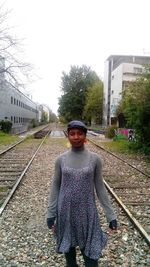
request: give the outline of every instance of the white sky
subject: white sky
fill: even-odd
[[[13,33],[19,38],[24,38],[25,61],[27,61],[34,65],[35,69],[34,72],[42,78],[26,87],[33,95],[33,100],[42,103],[48,104],[52,111],[56,113],[58,108],[58,98],[60,95],[60,88],[62,71],[69,72],[71,64],[80,66],[83,64],[90,66],[103,79],[104,62],[110,54],[122,54],[143,55],[143,51],[150,52],[150,0],[5,0],[5,8],[12,9],[11,15],[8,22],[12,26],[17,26],[13,29]],[[0,0],[2,4],[4,1]],[[144,55],[150,55],[149,53]]]

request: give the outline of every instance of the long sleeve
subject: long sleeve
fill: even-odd
[[[52,184],[50,192],[49,201],[48,201],[47,218],[49,218],[56,217],[57,211],[57,205],[59,193],[61,182],[61,169],[60,158],[57,158],[56,162],[55,163],[55,168]]]
[[[105,212],[108,223],[109,222],[117,218],[116,217],[116,216],[111,205],[104,183],[102,176],[102,163],[99,157],[97,157],[96,169],[95,170],[95,175],[94,179],[96,192],[99,200]]]

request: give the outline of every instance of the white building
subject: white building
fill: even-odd
[[[123,89],[125,88],[126,84],[135,80],[139,74],[141,74],[145,64],[150,64],[150,57],[144,56],[136,56],[116,55],[112,55],[110,56],[109,56],[105,63],[104,76],[104,98],[103,119],[103,124],[106,125],[110,125],[115,123],[116,121],[116,109],[120,100],[121,100],[122,94]]]

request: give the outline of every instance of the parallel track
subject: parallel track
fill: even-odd
[[[109,176],[110,176],[109,172],[103,175],[105,179],[104,182],[106,186],[106,187],[110,193],[115,199],[118,203],[141,234],[144,238],[148,245],[150,245],[150,235],[149,237],[150,226],[149,222],[150,216],[149,212],[150,200],[150,196],[149,192],[150,184],[148,180],[149,177],[150,179],[150,175],[140,170],[128,162],[111,152],[102,147],[94,141],[90,139],[88,139],[90,143],[91,143],[99,149],[100,149],[105,153],[106,153],[110,155],[125,163],[124,165],[127,166],[131,167],[134,171],[134,176],[135,174],[136,179],[132,180],[132,177],[123,177],[123,180],[119,178],[118,179],[117,181],[111,180]],[[108,182],[105,182],[107,178]],[[136,175],[135,173],[136,170]]]
[[[40,131],[40,136],[42,131],[44,131],[44,135],[43,133],[41,137],[46,136],[42,140],[42,142],[39,138],[37,139],[27,139],[25,138],[19,142],[7,149],[0,153],[0,205],[1,203],[0,211],[0,215],[2,214],[9,201],[13,195],[22,179],[30,166],[32,162],[39,150],[46,138],[50,133],[50,130],[46,130]]]
[[[120,157],[114,153],[110,151],[109,151],[92,140],[90,139],[88,139],[89,141],[102,150],[103,150],[111,155],[115,157],[126,164],[127,165],[139,172],[145,176],[149,178],[150,178],[150,174],[146,173],[133,165],[134,164],[131,164]]]

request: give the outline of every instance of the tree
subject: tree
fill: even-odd
[[[8,16],[10,15],[10,11],[3,11],[4,9],[2,4],[0,7],[0,82],[4,82],[5,79],[12,86],[17,89],[20,87],[24,88],[27,81],[30,76],[31,78],[31,70],[32,68],[30,64],[21,61],[21,55],[23,51],[22,52],[21,45],[21,41],[15,37],[14,38],[10,32],[10,28],[6,25],[8,25]]]
[[[56,114],[51,111],[53,110],[50,110],[49,113],[49,122],[57,122],[58,120]]]
[[[150,140],[149,136],[150,130],[150,81],[150,66],[146,66],[143,73],[140,78],[138,78],[135,82],[129,83],[131,84],[127,87],[123,93],[123,96],[120,104],[120,108],[122,109],[127,122],[127,127],[136,129],[135,130],[137,135],[137,141],[140,146],[150,149]]]
[[[41,121],[43,123],[48,123],[48,114],[44,111],[42,112]]]
[[[102,123],[103,105],[103,85],[102,81],[98,81],[94,83],[92,87],[89,87],[87,92],[86,99],[86,103],[84,109],[84,115],[87,121],[91,124],[91,121],[94,121],[95,124],[100,124]]]
[[[95,82],[99,80],[99,79],[96,73],[90,69],[91,68],[84,65],[80,67],[72,66],[70,71],[68,75],[64,72],[63,71],[62,80],[62,95],[59,99],[59,110],[58,108],[59,117],[64,118],[65,122],[73,119],[84,119],[84,117],[83,113],[86,99],[86,95],[88,88],[88,87],[92,86]]]

